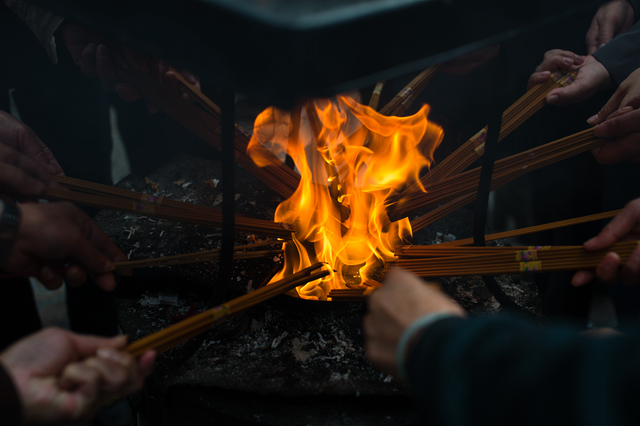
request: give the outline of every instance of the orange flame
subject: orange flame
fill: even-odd
[[[335,273],[325,278],[298,288],[298,295],[303,298],[325,300],[330,290],[358,285],[371,276],[372,272],[384,262],[392,259],[395,247],[406,237],[411,235],[411,227],[407,218],[390,224],[385,207],[385,200],[391,192],[418,181],[420,171],[431,164],[434,151],[443,138],[443,129],[427,120],[429,109],[425,104],[416,115],[405,117],[390,117],[384,116],[346,96],[339,96],[331,100],[315,100],[288,112],[271,107],[260,114],[256,119],[253,136],[248,147],[248,153],[259,166],[271,164],[260,153],[267,148],[282,159],[285,153],[292,158],[301,177],[300,184],[293,196],[279,205],[275,215],[275,221],[296,224],[293,242],[285,245],[285,267],[273,280],[277,280],[319,261],[327,262]]]

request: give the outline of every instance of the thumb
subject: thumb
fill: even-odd
[[[608,101],[601,109],[597,114],[589,118],[587,121],[589,124],[594,125],[599,124],[603,122],[613,113],[618,110],[622,100],[624,93],[620,91],[616,91],[612,97]]]
[[[98,349],[103,348],[107,348],[119,350],[123,349],[127,343],[127,336],[122,335],[111,338],[98,337],[98,336],[70,334],[73,340],[79,355],[81,359],[95,354]]]
[[[586,249],[591,251],[603,249],[611,245],[620,240],[634,229],[640,217],[640,199],[628,203],[622,211],[607,225],[603,229],[597,236],[587,241],[584,245]]]
[[[582,94],[580,85],[578,81],[576,81],[569,86],[557,88],[553,90],[546,96],[546,100],[548,104],[562,106],[577,102]]]
[[[612,20],[605,20],[601,25],[598,37],[598,44],[599,42],[598,48],[612,40],[614,37],[615,28]]]

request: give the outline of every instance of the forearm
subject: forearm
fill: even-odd
[[[28,0],[4,0],[6,5],[20,17],[31,30],[39,41],[48,52],[50,60],[55,64],[57,63],[56,44],[54,33],[63,21],[63,17],[43,9],[37,5]]]
[[[455,319],[444,319],[430,326],[413,348],[409,361],[409,379],[414,388],[421,413],[433,425],[489,424],[494,425],[532,424],[559,425],[575,424],[586,425],[612,424],[612,418],[619,424],[629,423],[638,416],[635,400],[640,396],[637,386],[640,370],[636,361],[640,351],[637,336],[602,340],[577,337],[575,330],[556,328],[549,330],[536,329],[525,324],[500,318],[476,318],[471,320]]]

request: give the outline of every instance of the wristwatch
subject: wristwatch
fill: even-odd
[[[18,206],[12,201],[5,199],[0,199],[0,268],[4,267],[9,257],[13,247],[20,222],[21,215]]]

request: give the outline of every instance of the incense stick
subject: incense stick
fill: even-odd
[[[575,73],[564,74],[559,71],[552,74],[547,81],[535,86],[529,90],[503,113],[500,133],[498,141],[503,139],[524,122],[543,107],[546,103],[546,95],[555,88],[567,86],[574,81]],[[463,171],[483,155],[487,128],[485,127],[441,162],[430,170],[428,174],[421,180],[422,185],[426,185],[454,175]],[[414,185],[412,190],[418,189],[420,185]]]
[[[106,209],[123,211],[166,219],[217,227],[222,227],[222,213],[219,209],[188,203],[103,185],[83,181],[66,177],[55,177],[57,181],[73,190],[65,190],[57,188],[45,188],[42,197],[55,201],[69,201],[82,205]],[[290,239],[294,228],[289,225],[251,218],[236,213],[236,229],[241,232],[252,233],[272,237]]]
[[[395,266],[401,267],[423,277],[432,277],[505,274],[524,272],[545,272],[566,270],[593,269],[597,267],[608,252],[617,252],[621,258],[620,265],[625,262],[638,245],[637,241],[618,243],[604,250],[589,252],[582,246],[492,247],[459,247],[453,246],[439,250],[432,250],[428,256],[402,259],[389,263],[386,267]]]
[[[516,178],[534,170],[606,144],[611,140],[598,138],[593,135],[593,129],[587,129],[581,132],[500,160],[496,161],[492,178],[491,189],[492,191]],[[392,220],[397,220],[425,209],[464,196],[469,196],[471,200],[475,199],[481,168],[476,168],[434,183],[425,187],[424,191],[404,192],[398,196],[398,201],[392,204],[389,215]]]
[[[386,105],[380,110],[380,114],[390,116],[400,116],[404,114],[426,86],[431,79],[435,76],[441,65],[435,65],[424,70],[406,86]]]
[[[373,110],[377,110],[382,90],[383,90],[385,82],[383,81],[377,83],[372,93],[369,105]]]
[[[579,224],[610,218],[615,216],[622,210],[620,209],[611,211],[595,214],[539,225],[491,234],[485,236],[485,241],[491,241],[525,235],[538,232],[546,231]],[[472,238],[468,238],[441,243],[433,246],[462,246],[473,244],[474,242]]]
[[[219,108],[199,91],[183,79],[177,78],[183,86],[190,88],[189,93],[205,107],[206,112],[165,87],[161,83],[146,75],[139,72],[122,58],[115,56],[114,61],[120,74],[121,80],[137,89],[142,95],[215,148],[221,151]],[[270,161],[270,166],[260,167],[246,154],[249,138],[246,133],[240,126],[236,125],[235,143],[236,147],[236,162],[245,169],[264,182],[285,198],[289,198],[295,191],[299,182],[299,176],[270,152],[264,153],[266,161]]]
[[[150,350],[154,350],[159,353],[163,352],[177,345],[210,329],[215,325],[247,309],[301,285],[317,280],[329,275],[331,271],[324,271],[316,273],[311,272],[323,267],[323,263],[317,263],[277,282],[268,285],[245,295],[196,315],[181,322],[130,344],[125,350],[135,358]]]

